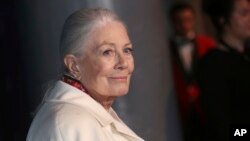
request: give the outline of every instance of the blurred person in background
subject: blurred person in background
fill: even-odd
[[[246,43],[250,37],[250,0],[203,0],[203,6],[204,10],[210,17],[218,33],[218,47],[207,54],[201,62],[200,61],[198,72],[198,78],[201,90],[202,102],[207,119],[207,121],[203,141],[225,141],[229,140],[229,127],[235,124],[250,124],[250,106],[249,102],[250,96],[250,61],[249,50],[246,45]]]
[[[65,22],[63,29],[60,48],[61,60],[64,65],[63,75],[47,93],[44,102],[36,115],[29,130],[27,141],[104,141],[144,141],[126,126],[111,107],[115,99],[128,93],[131,75],[134,69],[133,50],[132,44],[129,38],[125,24],[119,18],[119,17],[109,10],[98,8],[96,9],[84,9],[74,12]]]
[[[175,90],[177,95],[179,106],[182,124],[184,131],[184,137],[186,141],[191,141],[200,140],[198,132],[200,132],[204,122],[204,115],[201,107],[200,100],[200,92],[195,75],[198,61],[211,49],[215,47],[215,41],[210,37],[196,33],[196,15],[195,11],[193,7],[187,3],[176,3],[170,10],[169,14],[171,21],[173,29],[173,34],[170,39],[171,55],[175,86]]]

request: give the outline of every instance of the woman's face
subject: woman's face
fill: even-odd
[[[230,22],[229,26],[228,26],[231,33],[232,34],[237,38],[243,41],[247,38],[249,38],[250,36],[250,4],[249,0],[235,0],[234,9],[231,15]]]
[[[132,45],[130,40],[128,36],[126,28],[119,22],[109,22],[92,30],[89,36],[89,43],[85,53],[84,58],[81,58],[79,62],[81,77],[81,81],[88,91],[92,95],[96,97],[115,97],[124,95],[128,92],[129,88],[130,78],[132,73],[134,69],[134,62],[132,52]]]

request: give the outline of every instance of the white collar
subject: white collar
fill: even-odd
[[[105,109],[101,104],[94,100],[94,99],[84,92],[62,81],[58,81],[57,83],[56,81],[55,87],[51,90],[50,94],[45,100],[45,102],[63,103],[67,103],[75,105],[82,108],[86,110],[96,118],[103,127],[107,126],[108,125],[114,125],[114,126],[117,131],[137,139],[141,140],[143,140],[139,137],[130,129],[123,123],[112,108],[110,108],[110,113],[107,111]]]

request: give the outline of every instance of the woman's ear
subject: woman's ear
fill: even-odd
[[[64,58],[64,63],[67,68],[68,69],[70,74],[74,76],[74,77],[78,79],[79,77],[80,79],[81,74],[80,69],[77,62],[77,58],[73,55],[66,55]]]

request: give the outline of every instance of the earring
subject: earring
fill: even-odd
[[[80,75],[76,77],[77,80],[81,80],[81,75]]]
[[[80,69],[78,65],[77,64],[76,67],[79,71]]]

